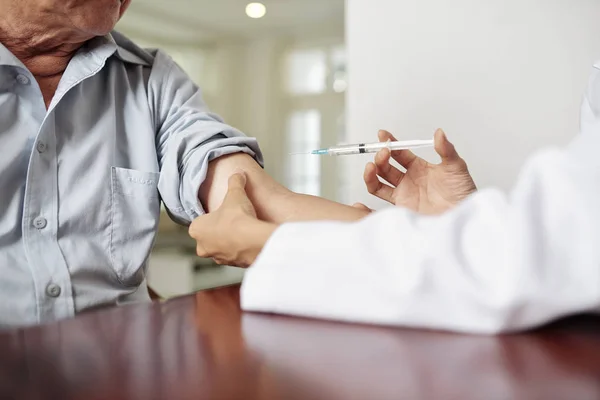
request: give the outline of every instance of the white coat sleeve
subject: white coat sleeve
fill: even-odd
[[[550,149],[537,154],[529,160],[513,190],[508,194],[492,189],[480,191],[446,214],[434,217],[423,216],[398,208],[377,212],[357,223],[321,222],[283,224],[273,235],[252,267],[247,271],[242,288],[242,307],[248,311],[270,312],[345,321],[439,329],[476,333],[500,333],[531,328],[570,314],[600,311],[600,135],[600,131],[591,132],[594,124],[589,120],[588,129],[567,150]]]

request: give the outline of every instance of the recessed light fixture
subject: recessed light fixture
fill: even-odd
[[[249,3],[246,7],[246,13],[248,17],[255,19],[259,19],[265,16],[266,14],[266,7],[264,4],[260,3]]]

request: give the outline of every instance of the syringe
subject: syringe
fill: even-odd
[[[310,154],[319,155],[350,155],[357,154],[374,153],[384,148],[387,148],[391,150],[398,150],[411,149],[425,147],[430,147],[434,145],[434,140],[411,140],[409,141],[393,141],[359,144],[341,145],[317,150],[313,150]]]

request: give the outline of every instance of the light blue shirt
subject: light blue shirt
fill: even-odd
[[[0,309],[0,326],[29,325],[70,317],[81,311],[99,307],[149,299],[145,282],[146,266],[158,226],[161,199],[175,221],[186,224],[203,212],[196,193],[206,176],[209,161],[225,154],[244,152],[263,162],[256,140],[223,123],[220,118],[207,110],[199,89],[169,57],[160,51],[145,52],[117,32],[91,41],[72,58],[61,80],[50,106],[46,109],[40,89],[32,75],[16,57],[0,44]]]

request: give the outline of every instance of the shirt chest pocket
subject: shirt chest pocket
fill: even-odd
[[[111,226],[110,249],[112,266],[119,281],[125,286],[137,286],[143,281],[145,274],[145,267],[154,242],[160,214],[160,200],[157,187],[159,174],[115,167],[111,168]]]

